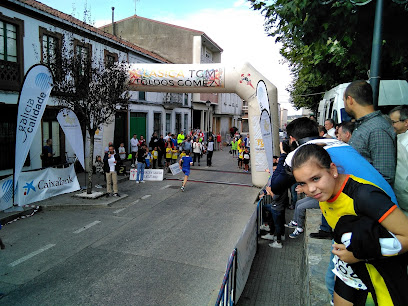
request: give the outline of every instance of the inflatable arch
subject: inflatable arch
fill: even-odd
[[[249,132],[251,136],[250,148],[251,156],[251,172],[253,186],[264,187],[270,174],[264,170],[272,168],[272,155],[279,155],[279,149],[277,88],[265,78],[247,62],[237,67],[226,67],[221,64],[131,64],[129,69],[131,90],[151,92],[198,93],[236,93],[242,99],[248,102],[248,114]]]

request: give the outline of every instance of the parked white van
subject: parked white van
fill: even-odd
[[[324,121],[329,118],[332,118],[336,124],[345,121],[350,121],[351,119],[349,115],[345,112],[343,97],[345,90],[350,83],[343,83],[333,88],[325,93],[323,98],[319,104],[317,116],[317,120],[320,125],[324,125]],[[394,106],[408,104],[408,82],[404,80],[381,80],[380,83],[379,100],[378,105],[379,109],[386,113]]]

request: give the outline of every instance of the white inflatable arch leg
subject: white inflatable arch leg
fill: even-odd
[[[264,172],[268,167],[266,156],[266,151],[278,155],[279,151],[279,138],[278,129],[279,125],[277,95],[277,88],[257,71],[249,64],[249,63],[245,63],[240,66],[226,67],[221,64],[132,64],[129,69],[130,83],[131,90],[139,91],[154,92],[195,93],[235,93],[248,103],[248,114],[249,132],[251,136],[250,148],[251,154],[251,168],[252,182],[254,186],[263,187],[266,183],[270,173]],[[269,105],[269,113],[271,117],[274,148],[265,150],[262,136],[259,129],[260,109],[257,97],[257,85],[261,80],[265,83]]]

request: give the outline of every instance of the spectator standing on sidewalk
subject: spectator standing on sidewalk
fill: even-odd
[[[118,168],[121,164],[122,162],[120,158],[119,154],[115,153],[115,150],[112,144],[110,147],[109,145],[109,150],[106,154],[105,152],[104,161],[104,170],[106,175],[107,187],[107,195],[105,196],[109,197],[112,191],[112,186],[110,185],[113,185],[113,196],[119,197],[118,190],[118,185],[117,174]]]
[[[134,134],[130,141],[131,143],[132,161],[131,167],[135,167],[136,157],[137,159],[137,154],[139,146],[139,142],[136,134]]]
[[[152,152],[153,160],[153,169],[157,169],[158,152],[158,148],[159,147],[155,146]]]
[[[285,208],[288,204],[289,199],[288,196],[288,191],[286,190],[281,195],[273,194],[272,192],[272,203],[264,205],[264,209],[268,210],[271,214],[273,222],[273,226],[269,223],[270,233],[260,237],[263,239],[274,241],[268,245],[273,248],[282,248],[282,240],[284,240],[284,224]]]
[[[207,166],[210,167],[212,166],[212,159],[214,148],[214,143],[212,135],[211,137],[210,135],[207,144]]]
[[[244,168],[244,172],[248,172],[249,171],[249,167],[250,157],[249,149],[250,148],[246,147],[243,153],[243,160]]]
[[[335,131],[336,133],[336,130],[334,126],[334,120],[330,118],[328,119],[326,119],[324,123],[324,126],[327,131],[327,135],[331,137],[332,138],[336,138]]]
[[[232,155],[233,159],[235,157],[237,157],[237,150],[238,144],[235,138],[236,137],[233,137],[231,143],[231,147]]]
[[[143,146],[144,145],[146,145],[146,138],[145,140],[143,135],[140,135],[139,144],[139,148]]]
[[[400,207],[408,217],[408,106],[404,105],[403,106],[399,106],[391,110],[389,114],[394,128],[397,134],[397,162],[395,179],[394,188]]]
[[[193,166],[196,162],[196,161],[198,162],[198,166],[200,166],[200,159],[202,151],[202,145],[199,141],[199,138],[196,138],[196,140],[193,144],[193,154],[194,152]]]
[[[165,155],[166,161],[166,167],[168,168],[170,166],[172,159],[172,155],[173,145],[170,138],[166,143]],[[169,170],[170,172],[170,169]]]
[[[339,126],[337,135],[337,139],[346,143],[348,143],[352,135],[353,129],[354,131],[354,122],[349,121],[347,122],[342,122]]]
[[[244,140],[244,147],[248,147],[249,149],[250,145],[250,136],[248,133]]]
[[[187,152],[187,151],[191,153],[192,147],[191,148],[192,144],[191,138],[189,135],[186,139],[182,144],[182,149]]]
[[[126,150],[124,146],[124,143],[121,143],[118,149],[119,155],[122,161],[123,162],[126,158]]]
[[[141,145],[138,151],[137,160],[137,172],[136,183],[138,184],[139,182],[144,183],[145,181],[143,180],[144,176],[145,165],[145,161],[147,154],[146,149],[146,145],[144,144],[142,145]]]
[[[158,166],[159,168],[163,167],[164,164],[163,157],[165,157],[166,145],[166,143],[163,137],[163,135],[160,135],[160,137],[157,143],[158,151]]]
[[[43,146],[42,151],[41,157],[42,161],[42,167],[44,168],[53,166],[53,156],[55,155],[53,152],[52,143],[52,139],[47,139],[46,142],[45,146]]]
[[[100,179],[100,175],[101,175],[105,178],[103,179],[106,180],[104,169],[104,163],[102,160],[101,156],[97,155],[95,159],[94,165],[93,165],[95,173],[96,175],[97,173],[97,178]],[[97,188],[101,188],[103,187],[99,184],[96,184],[95,187]]]
[[[220,132],[219,131],[216,137],[217,137],[217,144],[218,148],[216,149],[221,150],[222,150],[222,137]]]
[[[185,139],[184,131],[180,131],[180,132],[177,136],[177,145],[179,150],[181,151],[182,149],[182,145]]]
[[[349,84],[344,93],[344,101],[345,109],[348,114],[356,119],[355,128],[349,142],[349,144],[357,150],[388,182],[392,187],[394,183],[396,164],[396,136],[393,128],[389,122],[383,117],[380,111],[374,111],[372,86],[362,79],[361,81],[355,81]]]

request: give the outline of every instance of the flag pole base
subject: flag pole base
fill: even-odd
[[[6,213],[15,212],[19,212],[24,211],[23,207],[14,205],[14,206],[11,207],[3,211]]]

